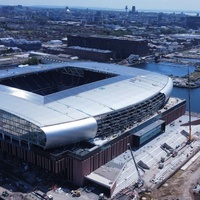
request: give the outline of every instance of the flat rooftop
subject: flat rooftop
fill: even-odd
[[[92,181],[107,187],[109,188],[113,185],[123,169],[125,168],[125,164],[113,162],[114,161],[110,161],[93,172],[87,176],[87,179],[92,180]]]
[[[187,113],[176,120],[172,123],[166,126],[165,132],[154,139],[145,145],[138,149],[133,151],[134,156],[137,163],[141,161],[147,165],[151,170],[144,170],[139,169],[140,172],[147,185],[152,185],[151,180],[153,179],[158,180],[164,176],[168,173],[169,168],[173,169],[186,158],[186,154],[190,154],[192,149],[191,148],[187,148],[175,158],[171,160],[167,157],[167,153],[161,147],[162,144],[166,143],[174,149],[179,150],[186,145],[187,139],[186,135],[182,134],[183,130],[187,133],[189,132],[189,126],[183,125],[188,122],[189,118],[188,113]],[[114,176],[118,178],[116,178],[116,188],[113,195],[117,194],[118,192],[137,181],[138,177],[137,171],[131,156],[129,149],[119,156],[110,162],[123,166],[123,170],[118,172],[120,173],[116,176],[115,176],[115,172],[113,171],[111,166],[109,171],[108,164],[105,172],[100,174],[98,173],[106,166],[103,166],[93,172],[87,176],[90,180],[94,179],[94,182],[99,182],[99,184],[108,187],[109,182],[113,181],[113,179],[108,177]],[[192,125],[192,133],[194,138],[199,137],[200,135],[200,124],[198,125]],[[164,164],[166,167],[162,170],[157,167],[162,157],[166,159],[166,161]],[[200,148],[200,141],[198,140],[191,145],[195,148]],[[200,120],[200,115],[194,114],[192,116],[192,121]],[[114,174],[107,177],[107,171]],[[104,178],[108,179],[105,183]]]

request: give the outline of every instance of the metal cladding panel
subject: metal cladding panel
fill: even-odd
[[[27,100],[31,102],[33,102],[39,105],[42,105],[44,101],[44,98],[40,95],[36,94],[23,90],[7,86],[3,85],[0,85],[0,91],[4,93],[8,93],[6,94],[19,98],[23,98],[21,99]]]
[[[72,120],[70,116],[66,114],[68,112],[72,110],[68,109],[65,113],[65,111],[63,108],[63,113],[58,112],[55,108],[49,108],[41,105],[33,104],[33,103],[20,98],[18,98],[15,96],[11,96],[0,92],[0,109],[10,113],[26,120],[36,125],[36,126],[43,127],[54,124],[59,124],[68,122]],[[80,116],[85,118],[89,116],[87,115],[82,113],[76,116]],[[77,120],[81,119],[80,118],[80,117],[75,119]],[[77,111],[77,113],[80,113],[80,112]]]
[[[129,106],[136,105],[149,99],[161,92],[165,94],[167,100],[170,94],[172,83],[167,76],[135,68],[111,64],[88,62],[70,62],[68,63],[55,63],[47,65],[33,66],[26,68],[21,68],[13,69],[0,73],[0,79],[17,76],[25,74],[37,73],[50,70],[68,67],[73,67],[83,69],[87,69],[91,71],[114,74],[116,76],[99,81],[94,82],[68,89],[61,92],[53,93],[52,95],[42,96],[14,88],[12,89],[0,84],[0,109],[4,110],[22,118],[40,127],[54,127],[55,124],[71,123],[71,121],[77,121],[94,116],[104,115],[115,110],[120,110]]]
[[[67,99],[59,100],[59,102],[60,104],[65,105],[72,109],[73,108],[77,110],[77,113],[79,110],[78,116],[80,116],[84,114],[88,116],[92,116],[101,115],[102,113],[106,113],[114,111],[107,106],[102,104],[100,101],[98,102],[93,101],[88,98],[87,99],[80,95],[78,96],[79,95],[75,96],[69,97],[67,101],[65,100]],[[75,112],[73,113],[66,111],[69,113],[68,115],[76,119],[77,119],[77,115]],[[48,105],[52,107],[52,104]]]
[[[160,92],[160,90],[164,90],[168,83],[168,77],[157,74],[150,74],[143,76],[139,76],[125,80],[122,80],[119,84],[118,82],[106,85],[104,87],[100,87],[86,92],[88,93],[79,93],[81,94],[77,95],[83,99],[89,99],[94,102],[109,108],[109,109],[113,110],[117,110],[122,109],[129,106],[136,105],[147,100],[151,98]],[[89,113],[93,116],[98,115],[94,113],[97,111],[93,110],[93,113]]]
[[[173,82],[171,78],[169,76],[168,78],[168,82],[164,88],[162,88],[164,89],[160,91],[160,92],[165,94],[166,100],[166,102],[169,98],[171,94],[173,87]]]
[[[58,125],[54,125],[46,127],[41,128],[44,132],[46,135],[46,144],[44,148],[44,149],[48,149],[73,143],[82,141],[88,139],[93,138],[96,136],[97,128],[97,123],[95,119],[93,118],[86,118],[86,119],[75,121],[67,123],[60,124]]]

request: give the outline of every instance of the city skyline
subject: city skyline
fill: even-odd
[[[127,6],[130,11],[132,6],[136,6],[136,9],[141,10],[158,10],[162,11],[163,10],[168,11],[172,10],[173,11],[189,11],[200,12],[200,5],[198,1],[199,0],[151,0],[151,3],[149,3],[149,0],[133,0],[135,1],[127,0],[123,1],[119,0],[115,0],[113,4],[113,0],[99,0],[94,2],[93,0],[88,0],[83,2],[82,0],[74,0],[72,1],[60,0],[56,2],[52,0],[42,0],[44,1],[36,0],[32,1],[22,0],[8,0],[5,2],[4,0],[0,0],[0,5],[13,5],[34,6],[59,6],[80,7],[94,8],[111,9],[121,9],[121,10],[125,9],[126,4]]]

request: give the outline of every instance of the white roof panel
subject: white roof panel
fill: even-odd
[[[129,67],[110,64],[87,62],[68,62],[70,63],[53,64],[38,66],[33,66],[29,68],[19,68],[7,71],[3,71],[0,74],[0,79],[3,78],[19,74],[34,73],[47,70],[66,67],[73,67],[86,68],[93,71],[98,71],[106,73],[111,73],[117,76],[110,78],[77,87],[47,96],[36,95],[30,92],[26,93],[19,90],[17,94],[12,93],[11,89],[5,89],[5,87],[0,87],[0,109],[4,110],[23,118],[41,127],[64,123],[77,120],[108,113],[114,110],[118,110],[131,105],[137,104],[150,98],[166,88],[172,89],[168,85],[171,84],[170,78],[166,76],[151,72]]]

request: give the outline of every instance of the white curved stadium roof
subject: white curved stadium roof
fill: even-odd
[[[128,106],[136,104],[150,98],[159,92],[163,92],[168,97],[169,96],[173,85],[171,79],[167,76],[151,72],[130,67],[116,65],[114,64],[109,64],[89,62],[70,62],[66,63],[57,64],[59,63],[35,66],[31,66],[24,68],[12,69],[8,71],[1,70],[0,79],[11,76],[30,73],[34,73],[55,68],[61,68],[69,66],[72,67],[82,68],[116,74],[117,76],[104,80],[84,85],[43,97],[37,94],[8,87],[9,86],[0,85],[0,109],[4,110],[31,122],[39,127],[43,127],[61,124],[79,120],[108,113],[114,110],[118,110]]]

